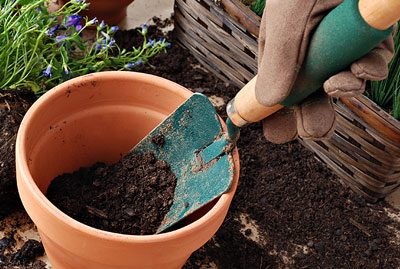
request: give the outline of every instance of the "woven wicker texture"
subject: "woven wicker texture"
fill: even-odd
[[[337,114],[337,126],[333,136],[330,140],[320,141],[302,140],[302,143],[316,153],[319,158],[326,163],[341,178],[342,182],[347,184],[355,191],[361,194],[370,201],[375,201],[380,198],[384,197],[400,185],[400,123],[394,119],[363,95],[356,98],[352,98],[352,102],[357,104],[357,112],[353,111],[339,99],[336,103],[335,107]],[[371,121],[382,124],[381,129],[376,129],[366,122]],[[356,115],[362,112],[362,116]]]
[[[190,50],[194,55],[203,65],[214,73],[221,79],[241,87],[245,85],[257,73],[257,37],[244,27],[241,23],[252,21],[259,25],[261,19],[238,1],[231,1],[233,11],[237,14],[237,20],[228,14],[224,8],[217,5],[212,0],[176,0],[175,5],[175,25],[179,42]]]
[[[301,143],[310,149],[338,175],[343,183],[349,186],[372,202],[384,197],[400,185],[400,123],[385,112],[363,95],[356,98],[352,98],[350,103],[338,100],[335,108],[337,112],[337,127],[335,133],[331,139],[317,142],[309,140],[301,140]],[[218,0],[220,7],[211,0],[175,0],[175,21],[179,40],[182,45],[188,48],[205,67],[220,78],[241,87],[255,75],[257,70],[257,38],[260,22],[260,18],[238,0]]]

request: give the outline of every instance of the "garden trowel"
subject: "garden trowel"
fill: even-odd
[[[172,205],[156,233],[166,231],[185,217],[202,207],[229,190],[234,176],[234,166],[231,153],[239,136],[239,128],[249,123],[258,121],[272,114],[285,106],[291,106],[301,101],[312,93],[321,88],[326,79],[349,66],[351,63],[365,55],[391,34],[392,30],[391,26],[400,19],[400,0],[346,0],[330,12],[321,22],[312,37],[306,59],[300,71],[291,95],[280,104],[273,107],[265,107],[258,102],[255,96],[255,87],[256,77],[251,80],[236,96],[227,106],[228,118],[226,122],[227,130],[223,129],[219,117],[211,103],[206,96],[199,94],[194,94],[180,106],[164,121],[145,137],[132,151],[136,153],[152,151],[156,157],[169,163],[177,178],[177,184]],[[160,135],[164,136],[164,145],[160,147],[152,142],[153,138]]]

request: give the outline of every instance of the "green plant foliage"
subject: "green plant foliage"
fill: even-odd
[[[143,25],[139,31],[143,37],[143,43],[141,47],[128,51],[120,49],[115,42],[113,35],[119,28],[115,26],[108,26],[103,22],[99,22],[95,19],[89,20],[78,15],[81,10],[85,9],[88,5],[84,0],[72,0],[56,11],[48,12],[47,6],[48,0],[0,0],[0,89],[15,89],[22,88],[29,89],[39,94],[68,79],[89,73],[107,70],[131,70],[146,62],[152,57],[166,49],[170,44],[164,40],[147,40],[147,26]],[[94,28],[95,40],[84,38],[83,31],[89,27]]]
[[[251,8],[257,15],[262,16],[264,8],[265,8],[265,0],[256,0],[252,3]]]
[[[389,66],[389,73],[387,79],[381,81],[371,82],[371,89],[367,91],[368,97],[380,106],[384,108],[390,108],[391,112],[396,119],[400,119],[400,33],[398,30],[394,37],[395,45],[395,54]]]

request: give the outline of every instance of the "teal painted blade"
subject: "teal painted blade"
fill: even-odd
[[[201,94],[194,94],[133,148],[132,153],[153,152],[157,159],[167,161],[177,178],[177,185],[175,191],[173,204],[156,233],[164,231],[187,216],[229,190],[233,179],[234,167],[232,157],[228,149],[230,144],[226,139],[217,113],[207,97]],[[164,143],[162,147],[158,146],[152,142],[153,137],[164,135]]]

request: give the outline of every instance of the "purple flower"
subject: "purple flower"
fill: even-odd
[[[111,34],[114,33],[119,30],[119,27],[117,26],[113,26],[109,29],[109,33]]]
[[[56,38],[55,38],[57,43],[59,43],[63,41],[63,40],[67,38],[65,35],[58,35],[60,36],[56,36]]]
[[[98,32],[99,31],[105,28],[106,26],[105,21],[104,23],[103,19],[97,27]]]
[[[155,45],[155,40],[153,39],[149,39],[148,44],[147,42],[147,46],[152,47]]]
[[[126,63],[124,67],[127,69],[131,69],[136,66],[136,63],[135,62],[131,62],[127,64]]]
[[[147,24],[142,24],[141,26],[142,30],[141,28],[141,33],[142,35],[146,35],[148,31],[148,28]]]
[[[79,31],[84,27],[80,24],[79,24],[75,26],[76,31]]]
[[[67,21],[65,26],[67,27],[80,25],[80,22],[82,18],[81,16],[75,14],[73,15],[68,16]]]
[[[64,71],[64,74],[67,75],[70,73],[68,67],[66,66],[63,67]]]
[[[167,48],[171,47],[171,43],[167,42],[165,38],[160,38],[157,42],[157,44],[162,45],[162,46]]]
[[[49,64],[45,70],[44,69],[42,73],[43,75],[43,76],[51,78],[52,77],[52,73],[51,72],[52,66]]]
[[[131,69],[135,67],[141,66],[144,62],[140,59],[139,60],[135,62],[131,62],[127,64],[126,64],[123,66],[127,69]]]
[[[59,29],[60,25],[56,25],[52,27],[46,31],[46,35],[50,37],[54,36],[55,32]]]
[[[95,46],[95,51],[101,51],[103,49],[103,45],[102,45],[98,43],[96,43]]]
[[[109,47],[113,47],[111,46],[115,45],[116,42],[114,38],[111,38],[108,44],[106,45]]]
[[[87,22],[86,21],[86,26],[89,26],[94,25],[98,23],[98,19],[96,17],[91,20]]]

